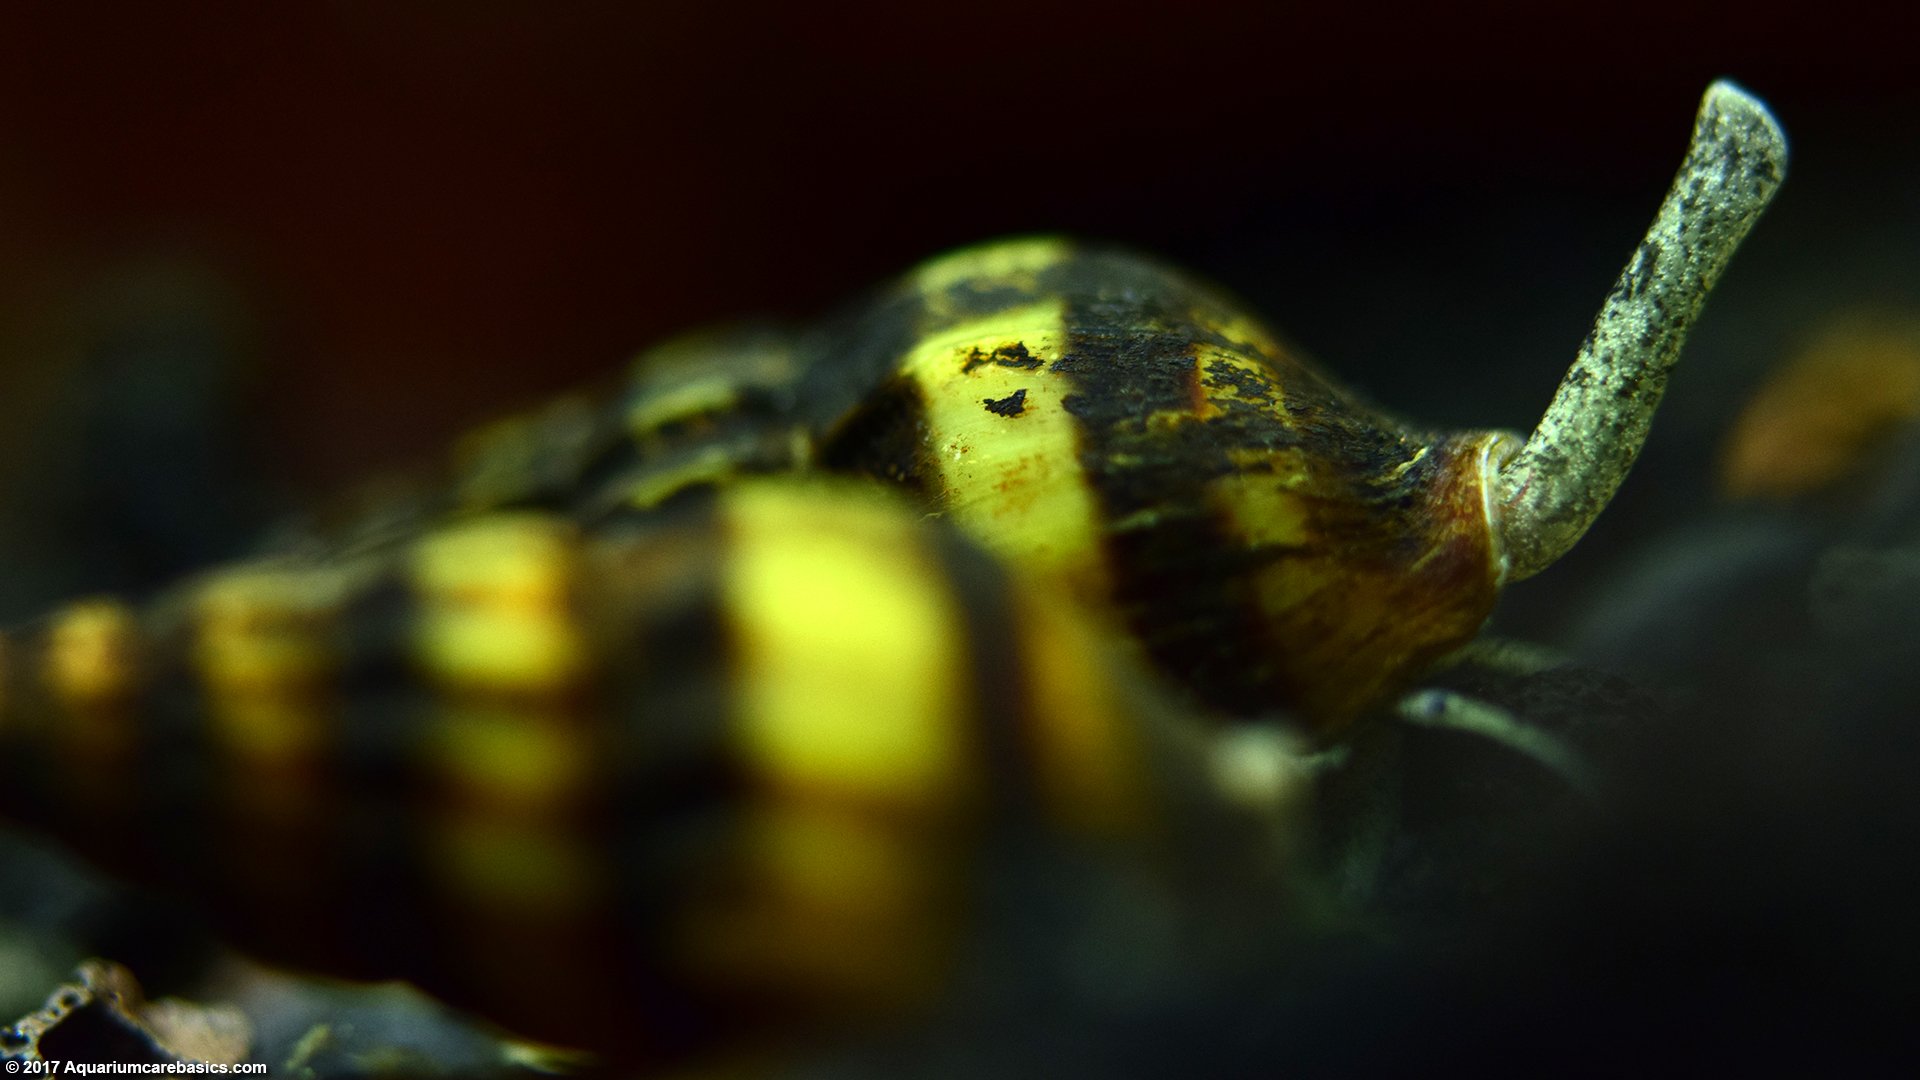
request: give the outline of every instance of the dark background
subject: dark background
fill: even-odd
[[[11,4],[0,15],[0,481],[15,535],[113,503],[168,501],[177,537],[146,545],[153,565],[47,581],[24,599],[38,604],[79,588],[136,587],[227,549],[213,537],[254,533],[288,509],[428,455],[464,426],[617,369],[636,350],[680,329],[747,317],[806,318],[944,247],[1016,231],[1057,229],[1127,242],[1219,278],[1330,367],[1407,417],[1453,426],[1529,427],[1672,175],[1700,92],[1713,77],[1733,76],[1772,103],[1794,145],[1788,185],[1709,309],[1635,481],[1558,578],[1569,585],[1653,525],[1710,499],[1713,456],[1742,395],[1829,317],[1864,304],[1901,313],[1920,303],[1920,100],[1911,29],[1892,5],[1535,5],[1072,5],[991,1],[963,6],[395,3],[129,5]],[[1518,593],[1506,612],[1525,631],[1551,634],[1553,620]],[[153,531],[151,507],[130,522],[80,522],[67,532]],[[153,326],[185,321],[192,341],[155,350]]]

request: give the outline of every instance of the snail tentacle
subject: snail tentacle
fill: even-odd
[[[1497,480],[1498,525],[1509,581],[1528,577],[1550,565],[1571,548],[1603,510],[1638,456],[1671,370],[1706,297],[1780,185],[1787,165],[1785,136],[1765,105],[1732,82],[1719,80],[1704,95],[1688,153],[1649,230],[1621,274],[1540,423],[1522,449],[1500,468]]]

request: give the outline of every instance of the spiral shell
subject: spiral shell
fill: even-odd
[[[1018,849],[1151,881],[1207,910],[1256,896],[1226,879],[1283,880],[1269,832],[1212,793],[1205,746],[1072,608],[868,488],[768,482],[736,485],[663,516],[628,517],[586,534],[564,518],[527,512],[483,515],[345,562],[266,561],[214,571],[144,610],[107,600],[81,602],[6,640],[0,747],[8,772],[0,812],[59,834],[109,866],[198,895],[238,942],[270,959],[353,978],[403,978],[528,1036],[643,1061],[916,1013],[940,998],[957,964],[975,962],[996,931],[979,909],[994,864]]]

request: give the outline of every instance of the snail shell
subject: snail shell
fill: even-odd
[[[0,716],[0,814],[53,832],[110,867],[197,896],[237,943],[269,959],[350,978],[402,978],[521,1034],[641,1063],[914,1015],[941,999],[961,965],[980,963],[1006,925],[987,903],[1008,858],[1079,868],[1049,877],[1050,904],[1075,905],[1076,890],[1148,889],[1155,910],[1182,896],[1193,919],[1263,926],[1281,910],[1284,875],[1270,829],[1213,793],[1205,744],[1106,648],[1102,632],[962,541],[867,487],[758,482],[586,535],[565,519],[531,513],[484,515],[345,562],[265,561],[214,571],[145,610],[102,599],[75,604],[6,641]]]
[[[1494,604],[1502,571],[1488,517],[1489,470],[1508,438],[1491,432],[1432,437],[1409,432],[1341,390],[1221,295],[1143,257],[1037,238],[968,249],[926,265],[849,329],[853,340],[891,340],[882,388],[826,434],[820,456],[828,467],[864,472],[904,485],[1004,559],[1066,582],[1083,599],[1109,604],[1149,657],[1220,713],[1252,716],[1284,706],[1331,722],[1347,718],[1474,634]]]
[[[1636,458],[1674,362],[1705,297],[1784,177],[1785,141],[1764,106],[1731,83],[1717,82],[1703,98],[1688,159],[1537,428],[1527,439],[1498,432],[1431,433],[1408,429],[1345,392],[1220,293],[1145,258],[1046,238],[994,243],[931,261],[868,301],[797,336],[723,349],[671,348],[641,367],[612,424],[585,425],[586,439],[499,438],[475,475],[537,441],[580,446],[546,484],[539,469],[494,469],[510,482],[479,485],[489,506],[555,493],[576,511],[662,504],[681,491],[756,472],[820,468],[872,476],[905,488],[997,555],[1062,586],[1129,636],[1155,667],[1209,711],[1234,717],[1290,712],[1327,738],[1474,634],[1506,580],[1538,573],[1572,546],[1604,507]]]

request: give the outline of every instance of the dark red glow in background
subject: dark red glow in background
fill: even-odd
[[[0,18],[0,313],[13,323],[131,251],[187,249],[236,283],[267,324],[266,396],[294,472],[313,485],[334,485],[369,467],[423,452],[459,423],[611,368],[638,346],[689,325],[759,312],[805,315],[945,245],[1021,229],[1075,229],[1184,254],[1228,248],[1239,219],[1275,202],[1308,203],[1339,217],[1386,193],[1467,191],[1496,180],[1644,200],[1670,173],[1692,104],[1709,78],[1731,73],[1770,97],[1799,141],[1870,139],[1889,118],[1914,131],[1911,33],[1840,11],[1612,3],[1537,15],[1560,5],[1511,4],[1465,13],[1456,6],[1184,4],[1149,13],[1119,6],[982,3],[838,11],[815,5],[367,3],[7,6]],[[15,349],[0,362],[0,389],[33,357]]]

